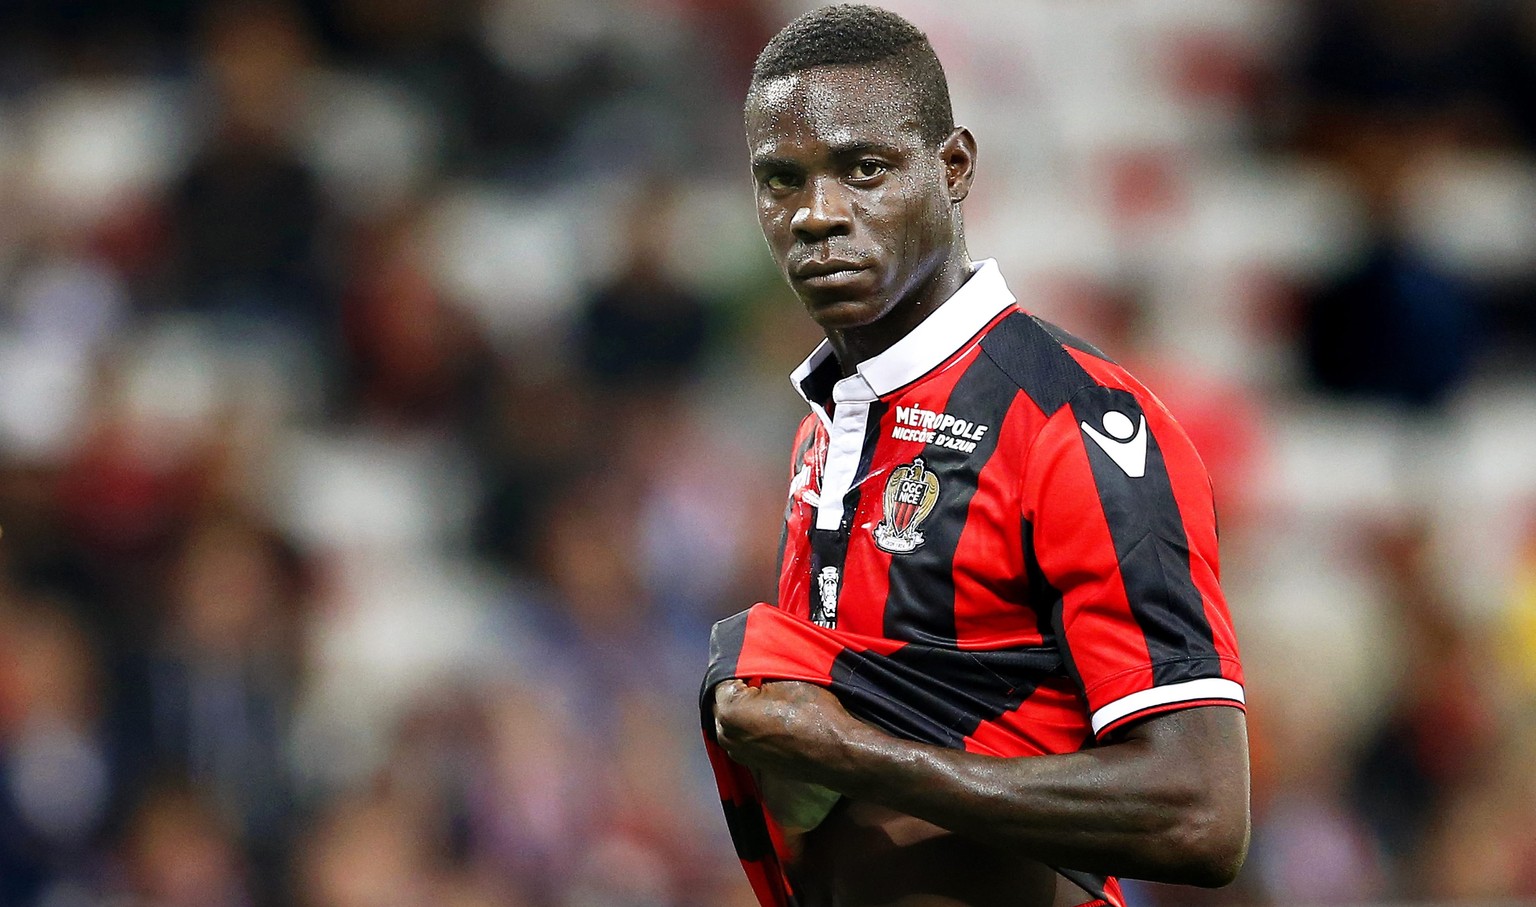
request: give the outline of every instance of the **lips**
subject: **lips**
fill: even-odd
[[[804,281],[819,278],[835,278],[841,276],[851,276],[867,269],[867,265],[854,261],[838,259],[826,259],[822,260],[810,260],[794,266],[790,272],[795,279]]]

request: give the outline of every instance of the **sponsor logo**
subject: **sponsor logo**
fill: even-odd
[[[926,410],[919,406],[896,406],[895,411],[896,424],[890,436],[896,440],[932,444],[969,453],[974,451],[977,443],[990,429],[989,425],[974,422],[942,412]]]
[[[1142,414],[1138,423],[1122,412],[1111,410],[1103,416],[1101,432],[1086,421],[1080,423],[1081,428],[1130,478],[1140,478],[1145,474],[1147,449],[1146,419]]]
[[[917,458],[912,463],[894,468],[886,484],[883,498],[884,517],[872,532],[876,543],[882,550],[897,554],[910,553],[922,545],[924,540],[920,526],[933,510],[939,493],[939,482],[935,473],[925,468],[922,458]]]
[[[822,627],[835,628],[837,619],[837,603],[839,588],[839,569],[834,566],[827,566],[822,568],[817,577],[817,584],[819,595],[819,602],[812,615],[812,622]]]

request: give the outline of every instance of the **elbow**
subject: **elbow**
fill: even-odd
[[[1169,860],[1167,882],[1217,889],[1235,881],[1247,855],[1250,837],[1250,820],[1246,802],[1238,808],[1211,806],[1189,811],[1170,834],[1165,853]]]
[[[1245,860],[1247,851],[1247,839],[1235,842],[1229,841],[1213,842],[1195,853],[1190,854],[1184,867],[1183,884],[1207,888],[1219,888],[1230,884],[1235,881]]]
[[[1209,888],[1226,886],[1235,880],[1247,856],[1250,834],[1250,794],[1245,722],[1241,712],[1225,708],[1196,708],[1164,718],[1156,717],[1144,725],[1141,736],[1160,758],[1154,764],[1161,783],[1157,789],[1163,819],[1155,845],[1160,853],[1153,862],[1163,881]]]

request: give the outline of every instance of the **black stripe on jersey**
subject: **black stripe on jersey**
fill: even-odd
[[[816,528],[813,522],[810,532],[810,581],[807,585],[809,612],[815,622],[836,626],[835,612],[831,621],[825,620],[824,609],[817,580],[824,568],[835,567],[839,592],[844,584],[847,548],[853,522],[861,496],[862,483],[868,475],[876,448],[880,439],[881,421],[890,406],[886,402],[877,400],[869,405],[864,428],[860,458],[850,490],[844,495],[844,506],[842,523],[837,530],[824,530]]]
[[[1021,311],[1008,316],[986,335],[981,344],[982,351],[1021,389],[1029,396],[1048,418],[1068,402],[1079,388],[1097,383],[1037,320]]]
[[[862,484],[868,476],[875,452],[881,439],[882,421],[890,406],[885,400],[878,400],[871,403],[866,421],[860,459],[849,493],[845,498],[845,516],[850,519],[856,511]]]
[[[968,453],[935,443],[925,444],[922,455],[925,467],[937,475],[939,490],[934,508],[919,528],[925,538],[921,546],[909,553],[892,553],[888,576],[888,594],[883,617],[883,633],[887,638],[936,644],[953,644],[956,638],[954,560],[960,538],[969,518],[969,508],[978,486],[979,474],[995,451],[1002,424],[1018,395],[1019,386],[988,359],[978,356],[958,379],[943,407],[944,412],[977,425],[990,426]]]
[[[905,739],[958,749],[981,725],[1019,707],[1044,678],[1060,670],[1060,654],[1043,646],[983,653],[909,644],[887,656],[868,651],[845,650],[836,657],[829,672],[830,688],[852,715]]]
[[[1062,592],[1054,587],[1046,577],[1038,561],[1034,542],[1033,527],[1029,520],[1024,519],[1021,527],[1025,568],[1028,585],[1028,604],[1035,613],[1038,626],[1046,645],[1053,647],[1062,654],[1065,669],[1079,689],[1083,689],[1083,682],[1067,646],[1063,625],[1064,599]]]
[[[765,821],[763,805],[755,800],[739,803],[722,799],[721,804],[728,831],[738,859],[744,862],[754,862],[765,859],[773,853],[772,840]]]
[[[743,611],[716,623],[710,633],[708,666],[701,690],[701,709],[706,717],[713,716],[712,691],[716,685],[737,675],[737,666],[744,648],[749,611]],[[712,720],[706,726],[713,727]]]
[[[1037,316],[1030,317],[1062,345],[1081,351],[1108,362],[1114,361],[1095,346],[1060,327]]]
[[[736,676],[737,668],[744,646],[749,612],[744,611],[716,623],[711,631],[709,665],[700,691],[700,704],[704,731],[710,740],[714,739],[713,695],[716,685]],[[738,859],[747,862],[761,860],[773,853],[771,838],[766,825],[761,805],[753,801],[738,803],[722,797],[722,807],[727,825]]]
[[[787,554],[789,535],[789,520],[787,516],[782,525],[777,551],[775,577],[782,577],[784,572],[785,559]]]
[[[1103,512],[1112,537],[1130,609],[1144,635],[1153,669],[1154,683],[1160,685],[1220,675],[1220,665],[1201,597],[1191,574],[1188,539],[1159,446],[1134,395],[1123,390],[1096,386],[1082,389],[1070,403],[1082,443],[1088,455]],[[1145,474],[1134,478],[1082,428],[1084,423],[1105,434],[1104,416],[1111,411],[1124,414],[1139,433],[1145,433]]]

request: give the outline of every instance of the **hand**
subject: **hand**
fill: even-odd
[[[850,737],[870,728],[852,717],[829,691],[812,684],[793,681],[768,682],[754,688],[736,679],[719,684],[714,691],[716,737],[731,759],[761,771],[772,772],[794,780],[815,781],[824,779]]]

